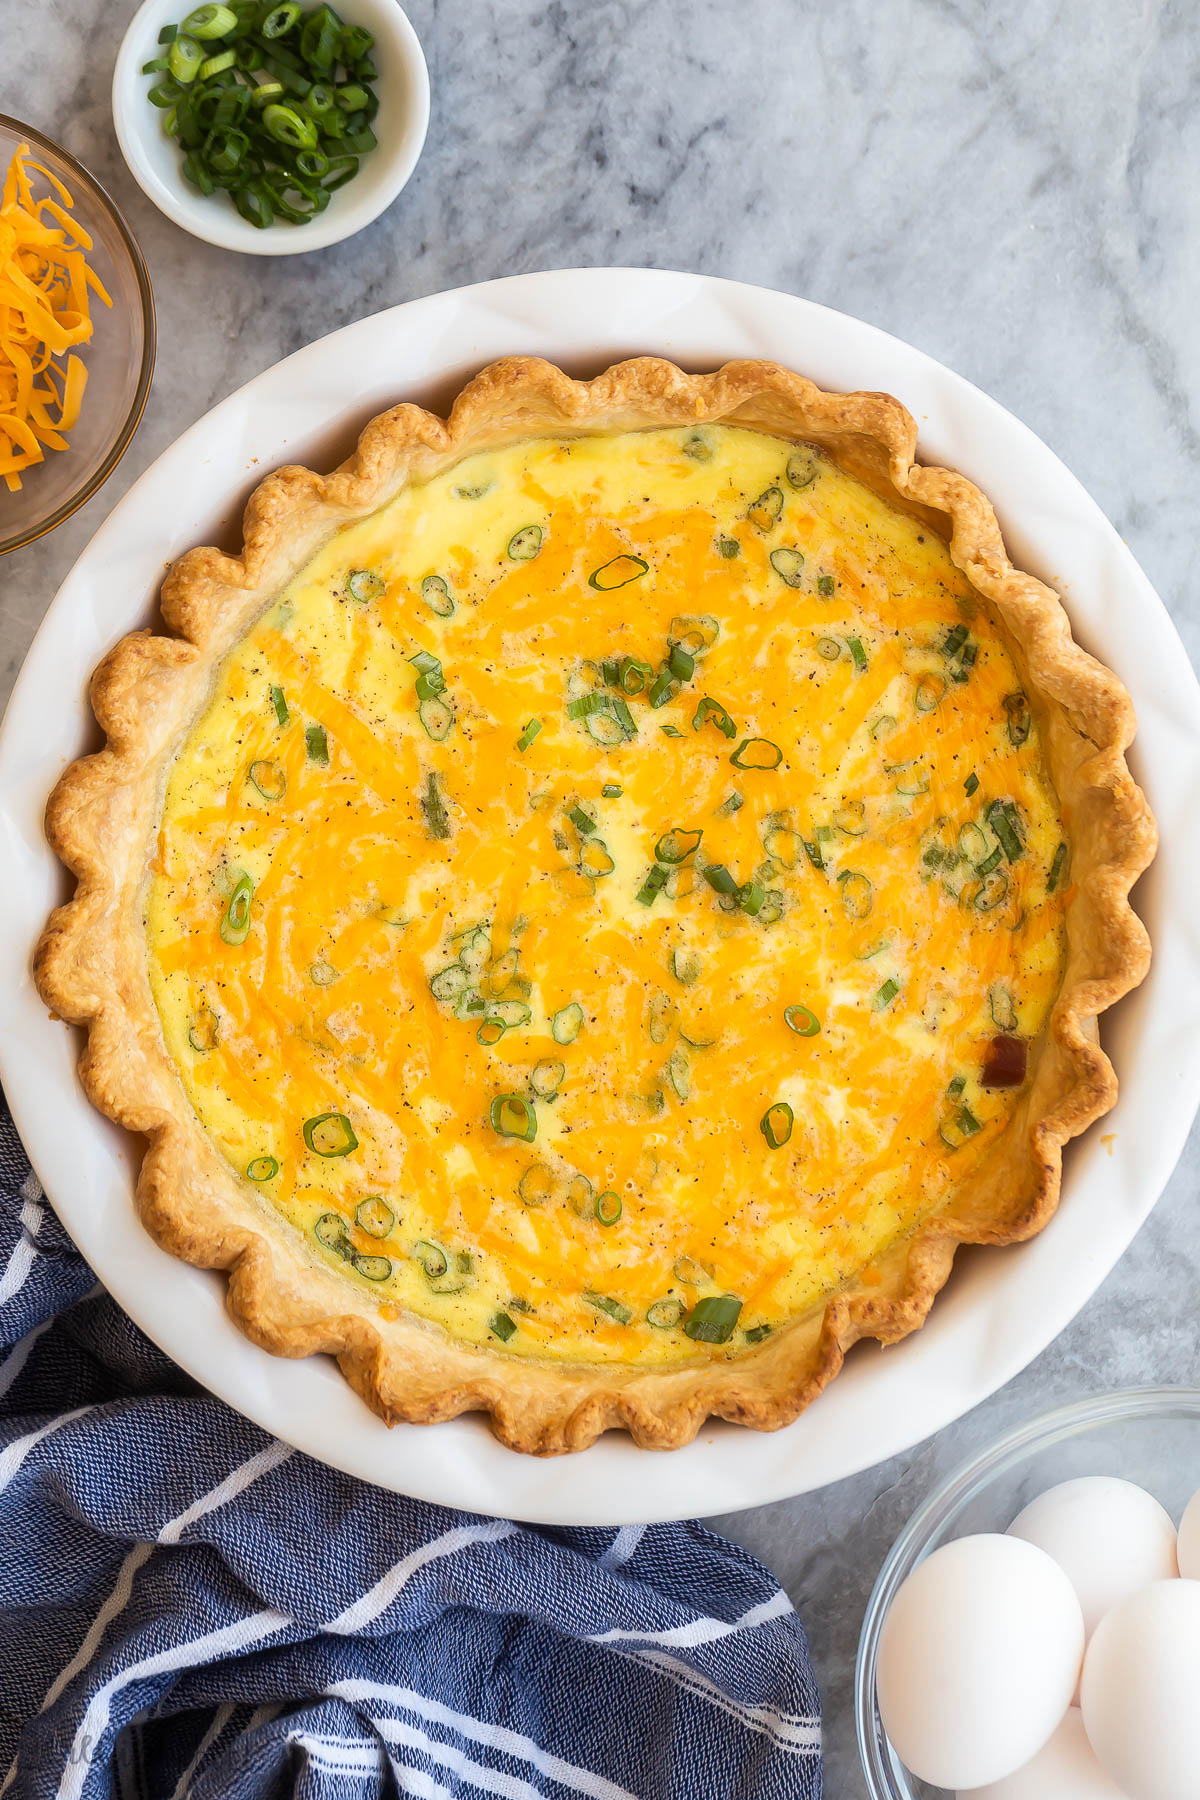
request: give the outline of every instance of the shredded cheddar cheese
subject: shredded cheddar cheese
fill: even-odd
[[[739,428],[529,442],[473,457],[332,539],[233,650],[171,772],[147,894],[149,968],[166,1042],[199,1117],[238,1174],[365,1293],[509,1354],[655,1365],[737,1353],[855,1279],[878,1284],[877,1262],[986,1160],[1012,1116],[1026,1044],[1042,1031],[1062,975],[1065,869],[1060,812],[1010,647],[942,541],[815,453]]]
[[[78,421],[88,371],[73,350],[92,338],[89,289],[107,306],[111,299],[85,259],[93,241],[71,215],[74,202],[66,187],[22,145],[15,152],[6,175],[0,205],[0,470],[10,491],[21,488],[21,472],[44,460],[46,450],[67,450],[69,433]],[[34,196],[32,176],[43,177],[53,192],[39,200]]]

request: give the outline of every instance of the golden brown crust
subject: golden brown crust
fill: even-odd
[[[66,771],[48,804],[47,837],[78,880],[74,898],[52,915],[36,952],[35,977],[47,1005],[88,1032],[80,1076],[98,1109],[148,1140],[136,1196],[143,1221],[163,1246],[196,1265],[227,1270],[229,1311],[254,1342],[288,1357],[330,1351],[357,1392],[387,1421],[430,1422],[485,1409],[499,1438],[516,1449],[546,1454],[584,1448],[606,1429],[624,1427],[641,1446],[670,1449],[689,1442],[710,1415],[769,1430],[791,1422],[839,1371],[847,1348],[862,1337],[891,1343],[922,1324],[961,1243],[1004,1244],[1036,1234],[1057,1206],[1063,1145],[1114,1104],[1117,1080],[1098,1042],[1097,1017],[1145,976],[1150,945],[1127,895],[1155,852],[1155,824],[1124,760],[1136,721],[1119,680],[1076,645],[1057,594],[1010,564],[991,504],[962,475],[916,463],[916,423],[897,400],[881,393],[829,394],[773,363],[737,362],[696,377],[658,359],[634,359],[580,383],[539,359],[510,358],[491,365],[464,388],[446,421],[404,404],[370,422],[349,462],[328,476],[286,467],[267,477],[247,504],[241,556],[199,547],[176,561],[162,586],[162,612],[173,637],[137,632],[117,645],[94,674],[91,699],[108,744]],[[165,1048],[146,973],[141,893],[167,765],[202,704],[217,664],[269,599],[331,533],[474,450],[540,434],[558,435],[708,421],[734,423],[822,445],[843,467],[949,536],[952,558],[994,607],[1021,657],[1072,842],[1072,885],[1064,982],[1002,1153],[941,1213],[877,1262],[871,1286],[857,1284],[740,1358],[654,1370],[548,1365],[458,1343],[409,1315],[392,1320],[304,1250],[300,1237],[229,1169],[194,1116]]]

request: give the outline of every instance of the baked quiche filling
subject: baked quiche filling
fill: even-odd
[[[456,1337],[521,1356],[650,1365],[740,1354],[855,1279],[872,1284],[874,1260],[947,1202],[1005,1130],[1062,977],[1067,866],[1062,822],[1018,669],[999,627],[932,529],[891,507],[817,451],[732,426],[526,442],[471,457],[335,536],[269,608],[220,668],[209,704],[172,764],[146,899],[149,970],[166,1044],[201,1124],[239,1175],[384,1310],[421,1315]]]

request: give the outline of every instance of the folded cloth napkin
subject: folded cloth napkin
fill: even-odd
[[[272,1439],[203,1391],[150,1344],[100,1288],[46,1203],[0,1098],[0,1795],[66,1800],[268,1800],[291,1792],[308,1800],[400,1794],[431,1800],[572,1800],[820,1800],[819,1702],[801,1627],[785,1595],[752,1557],[698,1525],[543,1530],[433,1507],[357,1482]]]

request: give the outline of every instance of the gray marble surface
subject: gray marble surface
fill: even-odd
[[[157,290],[161,339],[154,387],[141,432],[110,484],[54,536],[8,559],[0,572],[4,693],[64,572],[125,487],[195,416],[286,352],[378,308],[465,282],[541,268],[619,263],[705,271],[790,290],[874,322],[940,358],[1007,404],[1062,455],[1120,528],[1171,608],[1193,658],[1200,649],[1200,609],[1193,578],[1200,465],[1198,275],[1200,268],[1200,28],[1189,0],[1034,0],[1001,10],[977,0],[755,0],[413,0],[408,9],[430,60],[434,109],[426,153],[409,189],[377,224],[345,246],[284,262],[242,258],[196,243],[158,215],[124,170],[110,125],[107,78],[132,0],[1,0],[5,47],[0,107],[60,138],[110,185],[141,239]],[[1144,1380],[1195,1381],[1200,1265],[1197,1136],[1148,1227],[1075,1324],[1006,1391],[917,1451],[816,1495],[721,1520],[786,1582],[809,1632],[826,1702],[830,1800],[855,1800],[865,1792],[854,1749],[850,1680],[859,1619],[876,1569],[896,1531],[932,1482],[1006,1425],[1079,1392]]]

